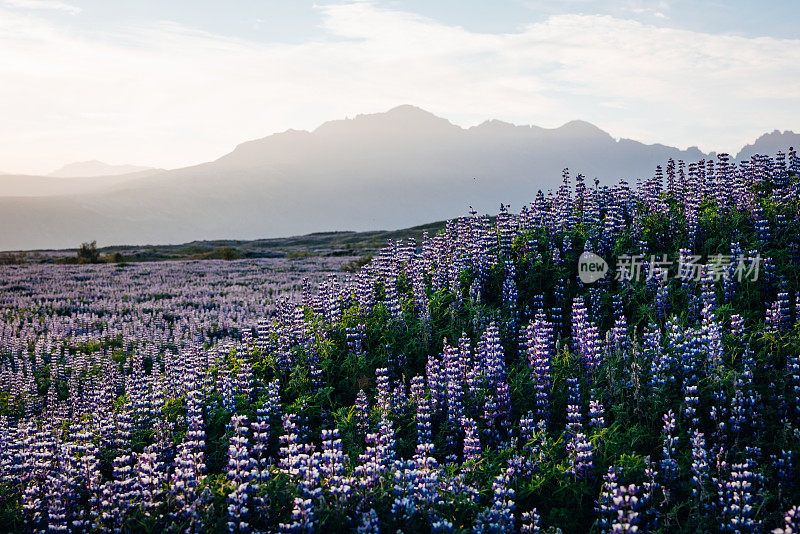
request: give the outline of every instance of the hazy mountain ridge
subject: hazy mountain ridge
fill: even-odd
[[[562,168],[606,181],[624,178],[630,181],[651,176],[657,164],[664,165],[669,157],[691,161],[709,156],[695,147],[683,150],[659,144],[648,145],[629,139],[617,139],[586,121],[572,121],[553,129],[489,121],[466,129],[414,106],[401,106],[386,112],[327,122],[311,132],[291,130],[240,144],[232,152],[214,161],[171,171],[148,171],[97,190],[71,194],[68,199],[31,198],[16,207],[11,199],[0,197],[0,227],[10,230],[0,234],[0,249],[65,248],[96,238],[100,244],[162,244],[204,239],[256,239],[334,230],[368,230],[401,228],[462,215],[472,205],[480,212],[495,212],[500,202],[510,203],[514,211],[533,199],[538,189],[547,190],[560,184]],[[800,146],[799,134],[772,132],[742,150],[775,153],[774,146]]]
[[[784,131],[774,130],[773,132],[762,134],[754,143],[744,146],[737,155],[735,161],[740,161],[751,157],[756,154],[763,154],[774,155],[779,151],[786,153],[788,148],[792,146],[800,150],[800,134],[789,131]]]
[[[136,173],[144,171],[155,170],[151,167],[132,165],[112,165],[96,160],[89,161],[70,163],[48,174],[47,176],[63,178],[80,178],[107,176],[113,176]]]

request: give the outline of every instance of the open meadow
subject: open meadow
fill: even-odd
[[[800,160],[793,151],[773,157],[756,156],[736,166],[723,153],[715,160],[688,163],[670,161],[646,181],[599,186],[564,172],[562,186],[512,213],[504,205],[494,218],[473,214],[447,222],[442,232],[388,244],[361,268],[348,257],[181,261],[96,265],[30,264],[0,266],[0,529],[36,532],[243,532],[378,531],[493,532],[561,529],[565,532],[675,531],[796,532],[799,525],[800,383]]]

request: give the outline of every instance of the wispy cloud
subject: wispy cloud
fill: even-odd
[[[46,10],[52,10],[63,11],[72,14],[77,14],[82,11],[79,7],[63,2],[55,0],[4,0],[4,4],[8,6],[27,9]]]
[[[327,38],[298,44],[264,44],[223,37],[174,24],[161,24],[109,34],[78,34],[31,16],[0,10],[0,117],[0,164],[8,170],[51,169],[67,161],[99,159],[170,167],[198,162],[225,153],[239,142],[289,128],[313,128],[324,120],[381,110],[403,103],[416,104],[465,126],[492,118],[552,127],[577,118],[588,120],[616,135],[678,145],[733,151],[765,130],[799,128],[796,115],[788,114],[800,97],[800,41],[700,33],[659,27],[611,16],[558,15],[508,34],[485,34],[443,24],[411,13],[377,7],[369,1],[320,6]]]

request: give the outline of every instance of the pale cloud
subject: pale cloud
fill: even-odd
[[[15,7],[27,9],[50,10],[63,11],[72,14],[77,14],[81,12],[81,8],[67,3],[54,0],[5,0],[4,4],[11,7]]]
[[[384,110],[404,102],[418,105],[466,127],[489,118],[553,127],[573,119],[587,119],[615,135],[677,145],[734,151],[766,130],[799,128],[796,115],[788,114],[800,96],[800,41],[707,34],[652,26],[610,16],[558,15],[507,34],[481,34],[401,11],[381,9],[368,2],[321,6],[327,38],[299,44],[263,44],[218,36],[167,22],[109,34],[73,32],[32,16],[0,9],[0,117],[0,165],[7,170],[45,172],[66,162],[93,159],[168,167],[187,165],[218,157],[240,142],[290,128],[313,128],[325,120]]]

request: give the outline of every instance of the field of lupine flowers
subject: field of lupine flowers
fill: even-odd
[[[313,532],[503,532],[507,531],[622,532],[800,532],[800,266],[800,160],[792,150],[735,164],[723,153],[715,161],[669,162],[645,182],[604,186],[564,173],[563,186],[513,213],[503,206],[495,219],[475,214],[448,222],[444,232],[415,241],[392,242],[357,272],[335,274],[334,260],[262,260],[151,263],[126,266],[0,266],[0,529],[37,532]],[[608,275],[591,284],[580,281],[578,257],[591,251],[611,263]],[[307,267],[282,273],[272,263]]]

